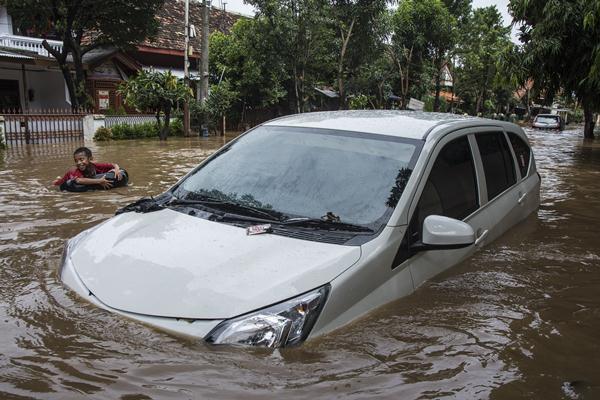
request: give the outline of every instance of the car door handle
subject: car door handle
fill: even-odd
[[[520,195],[517,201],[519,203],[517,204],[522,204],[526,197],[527,197],[527,193],[523,193],[525,194],[520,194]]]
[[[485,229],[476,239],[474,245],[477,246],[481,244],[483,240],[487,237],[489,230]]]

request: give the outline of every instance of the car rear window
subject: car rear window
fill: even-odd
[[[522,178],[526,177],[528,172],[531,156],[531,150],[525,141],[516,134],[509,131],[508,136],[510,141],[514,152],[517,159],[517,163],[519,167],[521,174]]]
[[[488,197],[489,201],[494,198],[511,186],[516,183],[516,176],[513,159],[503,132],[491,132],[489,133],[480,133],[476,135],[476,139],[483,165],[487,187]]]

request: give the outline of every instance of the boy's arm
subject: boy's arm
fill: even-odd
[[[96,163],[95,165],[98,173],[104,173],[112,171],[114,171],[117,179],[118,180],[122,179],[122,173],[120,167],[115,163]]]
[[[71,178],[72,173],[73,175],[73,170],[71,169],[66,172],[62,178],[59,175],[52,183],[53,185],[58,186],[62,185],[64,183]]]
[[[112,186],[111,182],[107,180],[103,177],[99,178],[88,178],[80,177],[75,179],[76,183],[84,185],[99,185],[103,187],[104,189],[108,189],[112,187]]]

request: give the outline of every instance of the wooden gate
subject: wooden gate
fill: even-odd
[[[20,111],[8,112],[4,111],[0,113],[4,117],[5,133],[6,142],[8,146],[16,146],[28,144],[38,144],[53,143],[69,141],[79,141],[83,140],[83,122],[84,112],[73,112],[69,110],[45,110],[33,111],[25,113],[20,113]]]

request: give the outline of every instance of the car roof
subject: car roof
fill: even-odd
[[[264,126],[280,126],[340,130],[393,136],[417,139],[425,139],[430,131],[434,128],[443,125],[458,123],[462,126],[469,125],[470,120],[475,125],[496,125],[500,121],[495,121],[472,117],[453,114],[410,111],[388,110],[352,110],[348,111],[333,111],[296,114],[279,118],[266,122]]]

